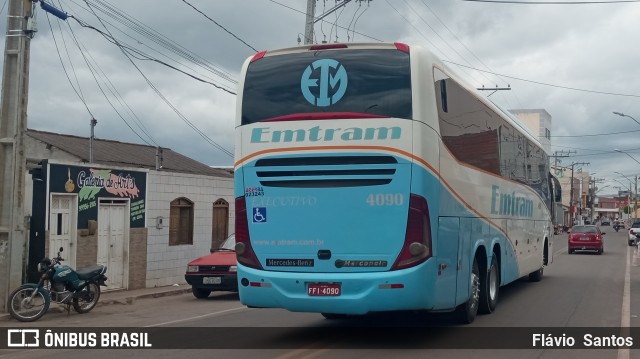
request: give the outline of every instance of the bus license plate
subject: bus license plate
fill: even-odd
[[[308,296],[340,296],[341,292],[341,288],[340,284],[336,283],[310,283],[308,286]]]
[[[203,284],[221,284],[221,277],[203,277]]]

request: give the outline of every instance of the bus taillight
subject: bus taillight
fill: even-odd
[[[408,213],[407,228],[404,244],[398,257],[390,270],[397,270],[411,267],[423,262],[432,256],[431,238],[429,212],[427,203],[425,198],[411,193]]]
[[[235,222],[235,228],[236,246],[235,246],[237,261],[246,266],[257,269],[263,269],[251,246],[250,239],[247,216],[245,197],[241,195],[241,197],[236,198],[235,207],[236,211]]]

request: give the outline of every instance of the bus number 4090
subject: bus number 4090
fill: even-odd
[[[400,206],[404,203],[404,198],[403,194],[399,193],[392,194],[390,193],[385,194],[381,193],[376,194],[369,194],[366,201],[370,206]]]
[[[308,286],[308,296],[340,296],[341,292],[341,288],[339,283],[310,283]]]

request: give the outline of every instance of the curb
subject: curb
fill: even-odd
[[[172,290],[157,292],[125,296],[120,298],[104,299],[100,299],[97,304],[97,306],[101,306],[114,304],[129,305],[133,304],[137,299],[141,299],[156,298],[168,296],[177,295],[183,294],[192,292],[190,287],[188,288],[184,288]]]
[[[96,306],[96,307],[101,306],[117,304],[124,305],[131,305],[138,299],[158,298],[168,296],[179,295],[189,293],[191,293],[191,287],[183,288],[153,292],[127,295],[126,291],[122,291],[123,296],[118,298],[104,299],[100,298]],[[48,311],[61,313],[66,311],[62,305],[53,305],[58,303],[52,303]],[[14,320],[10,316],[8,312],[0,312],[0,321]],[[111,292],[106,295],[109,296]]]

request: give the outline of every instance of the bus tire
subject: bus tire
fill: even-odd
[[[479,307],[480,313],[487,314],[492,313],[495,309],[497,305],[500,286],[500,268],[496,253],[494,251],[490,266],[484,275],[480,274],[480,296]]]
[[[472,269],[469,280],[470,280],[470,291],[471,291],[469,299],[464,303],[458,306],[455,311],[455,316],[462,324],[469,324],[473,322],[477,316],[480,293],[480,270],[477,262],[477,258],[474,258]]]
[[[540,282],[543,276],[544,267],[542,266],[541,265],[540,269],[529,274],[529,280],[532,282]]]
[[[329,320],[338,319],[343,319],[347,317],[347,315],[346,314],[328,313],[324,313],[324,312],[320,314],[324,317],[324,318]]]

